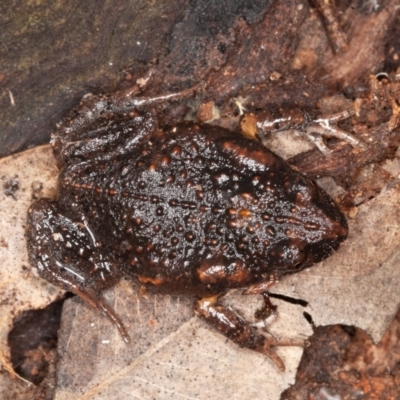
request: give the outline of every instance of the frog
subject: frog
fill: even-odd
[[[263,334],[231,308],[223,305],[219,298],[230,289],[241,289],[244,295],[268,293],[270,287],[285,276],[308,268],[333,254],[348,235],[347,221],[337,204],[324,190],[258,141],[222,127],[193,121],[183,121],[165,126],[160,125],[159,110],[163,103],[175,101],[194,94],[188,91],[150,97],[140,96],[131,91],[119,92],[110,95],[86,96],[75,110],[63,120],[50,140],[59,171],[56,199],[41,198],[32,203],[28,211],[26,236],[30,263],[43,279],[76,295],[92,307],[103,312],[115,325],[126,342],[130,340],[129,333],[120,318],[104,298],[103,292],[124,277],[136,280],[147,291],[194,296],[194,313],[238,345],[266,355],[284,372],[285,366],[275,349],[280,346],[300,346],[304,341],[295,339],[279,339]]]

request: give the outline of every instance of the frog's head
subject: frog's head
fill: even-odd
[[[298,173],[294,172],[286,176],[279,198],[286,197],[286,203],[293,206],[280,216],[274,216],[282,239],[277,241],[274,248],[269,252],[269,256],[275,255],[273,265],[283,269],[285,274],[300,270],[308,267],[325,259],[334,253],[348,236],[348,227],[346,219],[333,199],[313,181]]]
[[[230,237],[234,238],[233,232],[237,234],[234,243],[237,252],[243,254],[245,259],[267,272],[275,271],[280,275],[286,275],[308,267],[325,259],[338,249],[340,244],[345,240],[348,234],[348,228],[346,220],[336,203],[320,188],[312,181],[292,170],[289,175],[279,174],[279,180],[283,179],[283,184],[277,185],[269,178],[270,188],[266,186],[267,182],[261,175],[258,179],[260,183],[264,182],[262,195],[261,191],[251,193],[247,191],[230,197],[230,203],[233,207],[227,209],[228,218],[226,225],[230,233]]]
[[[246,263],[253,263],[255,272],[260,269],[267,272],[274,270],[281,274],[289,274],[321,261],[331,255],[348,236],[348,228],[346,220],[336,203],[313,181],[292,168],[279,156],[271,152],[258,142],[243,138],[227,139],[221,140],[220,148],[222,153],[231,163],[231,169],[225,168],[226,173],[216,175],[220,191],[225,189],[223,199],[228,204],[226,226],[228,232],[227,236],[235,248],[234,252],[242,255]]]

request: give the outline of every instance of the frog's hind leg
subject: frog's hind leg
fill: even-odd
[[[136,97],[136,92],[131,89],[106,95],[95,96],[91,95],[85,96],[77,108],[67,117],[62,121],[57,130],[52,136],[51,142],[59,168],[72,160],[81,161],[89,159],[109,160],[129,152],[137,146],[140,141],[145,141],[147,137],[158,129],[158,120],[153,109],[153,106],[175,100],[179,100],[193,96],[196,91],[201,90],[204,85],[200,85],[177,92],[151,97]]]
[[[46,199],[42,199],[32,204],[28,212],[28,227],[27,231],[28,249],[31,265],[36,266],[40,276],[50,282],[77,295],[93,307],[102,310],[116,326],[126,342],[130,341],[129,336],[119,317],[100,295],[101,291],[115,284],[121,276],[116,263],[111,256],[101,253],[101,244],[97,242],[85,219],[78,214],[66,216],[59,208],[57,203]]]
[[[260,352],[270,358],[277,366],[281,371],[285,371],[285,366],[282,360],[275,351],[273,347],[286,346],[304,346],[304,341],[293,339],[284,339],[278,340],[271,336],[269,337],[262,335],[246,321],[231,310],[217,303],[219,295],[209,297],[203,298],[195,303],[195,314],[205,320],[223,334],[241,347],[245,347]]]
[[[68,136],[72,134],[78,135],[82,132],[88,132],[88,128],[96,121],[103,119],[109,122],[119,115],[127,115],[134,118],[138,110],[146,110],[150,107],[155,105],[187,98],[192,97],[195,93],[204,89],[204,83],[200,83],[199,85],[176,92],[168,93],[151,97],[142,96],[142,97],[137,96],[137,91],[130,89],[109,94],[96,96],[89,94],[82,99],[79,105],[70,116],[65,119],[60,126],[57,136],[62,135]],[[147,112],[147,117],[150,118],[151,114]]]

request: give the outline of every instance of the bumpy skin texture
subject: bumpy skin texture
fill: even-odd
[[[162,291],[206,296],[222,292],[228,288],[252,286],[255,292],[262,292],[266,283],[300,270],[324,259],[333,253],[347,236],[347,223],[339,208],[327,194],[310,180],[290,167],[286,162],[259,143],[222,128],[203,124],[183,123],[163,131],[158,129],[156,117],[147,105],[122,105],[110,98],[86,100],[70,119],[66,120],[53,139],[55,156],[61,168],[57,201],[39,200],[30,207],[28,218],[28,245],[31,262],[44,278],[78,294],[93,306],[103,309],[121,329],[122,324],[100,297],[100,291],[112,285],[124,274],[132,276],[148,286]],[[210,321],[210,309],[196,305],[197,313]],[[216,327],[222,331],[227,327]]]

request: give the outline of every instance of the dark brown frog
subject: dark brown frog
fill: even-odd
[[[51,141],[60,169],[57,201],[42,199],[32,204],[28,216],[28,246],[31,264],[36,267],[43,278],[78,295],[95,308],[102,309],[117,326],[126,342],[129,337],[120,319],[102,298],[101,291],[115,284],[122,275],[129,275],[145,285],[164,292],[186,293],[200,297],[195,303],[195,312],[239,345],[267,354],[282,370],[285,366],[272,348],[281,345],[298,345],[297,341],[277,340],[264,337],[232,311],[218,304],[218,295],[230,288],[249,287],[245,293],[264,293],[271,284],[285,275],[297,272],[330,256],[347,236],[348,230],[346,220],[333,200],[312,181],[293,169],[282,159],[256,141],[219,127],[185,122],[160,131],[153,105],[175,96],[153,98],[137,98],[121,93],[106,97],[87,97],[72,116],[65,120]]]

